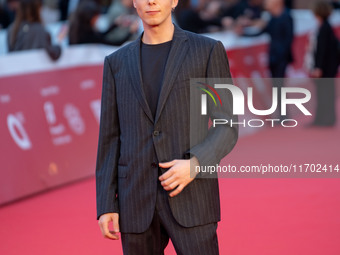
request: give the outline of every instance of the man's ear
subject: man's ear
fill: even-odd
[[[133,3],[134,8],[136,8],[136,4],[134,0]]]
[[[177,7],[178,3],[179,0],[173,0],[172,8],[173,10]]]

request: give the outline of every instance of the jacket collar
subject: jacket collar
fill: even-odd
[[[175,79],[188,50],[189,46],[187,42],[188,38],[184,30],[175,25],[174,33],[171,47],[165,68],[163,81],[159,96],[155,119],[154,118],[149,107],[144,93],[142,79],[140,52],[141,45],[142,41],[142,37],[143,33],[133,42],[131,44],[130,50],[127,55],[127,59],[129,68],[131,82],[135,92],[137,98],[142,108],[152,123],[157,123],[166,102],[169,94],[173,86]]]

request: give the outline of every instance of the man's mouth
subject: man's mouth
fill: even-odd
[[[145,13],[152,15],[154,15],[160,13],[160,11],[154,10],[150,11],[148,11]]]

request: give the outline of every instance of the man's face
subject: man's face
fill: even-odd
[[[161,25],[165,22],[171,22],[171,15],[172,9],[176,7],[178,3],[178,0],[133,0],[134,7],[135,7],[139,16],[142,20],[144,25],[153,26],[157,26]]]
[[[283,5],[283,0],[265,0],[264,5],[266,10],[270,12],[271,12],[279,6]]]

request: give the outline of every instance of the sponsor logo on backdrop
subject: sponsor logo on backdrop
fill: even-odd
[[[298,125],[298,121],[294,119],[286,118],[287,114],[287,105],[293,105],[299,109],[305,116],[311,116],[310,111],[304,106],[311,100],[311,95],[310,91],[304,88],[290,87],[283,87],[279,93],[278,88],[272,88],[272,103],[269,109],[256,109],[254,105],[253,97],[253,88],[249,87],[247,90],[247,101],[243,92],[238,86],[230,84],[216,84],[212,86],[202,82],[197,82],[198,88],[204,92],[201,96],[201,115],[207,115],[208,103],[208,96],[214,103],[215,107],[223,106],[222,99],[216,89],[222,89],[219,91],[227,90],[231,93],[233,100],[233,114],[239,116],[239,120],[236,122],[231,119],[212,119],[212,126],[215,127],[218,125],[227,125],[235,126],[259,128],[265,126],[267,122],[272,127],[278,124],[284,127],[295,127]],[[246,105],[250,113],[256,116],[270,116],[280,110],[280,118],[265,118],[267,119],[260,118],[248,119],[248,120],[240,118],[245,115],[245,109]],[[298,96],[295,98],[291,98],[294,96]],[[278,107],[280,103],[282,107]]]

